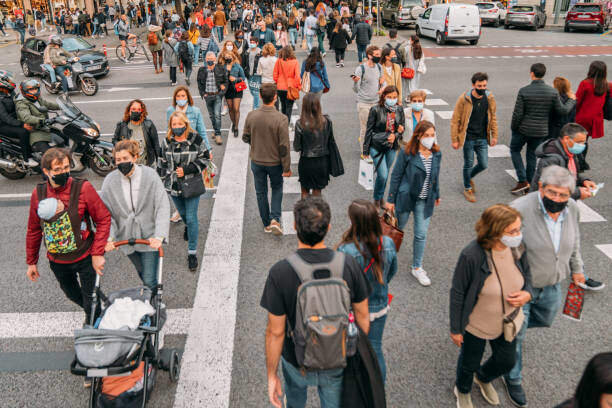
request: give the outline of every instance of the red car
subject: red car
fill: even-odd
[[[606,5],[601,3],[576,3],[567,14],[564,28],[564,32],[568,32],[572,29],[583,29],[594,30],[601,34],[604,30],[608,30],[610,22],[610,16],[607,11]]]

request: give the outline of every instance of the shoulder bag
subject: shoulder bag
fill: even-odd
[[[315,69],[312,73],[316,75],[322,83],[324,86],[323,93],[328,93],[330,89],[325,83],[322,78],[321,74]]]
[[[609,88],[606,94],[606,97],[603,109],[604,120],[612,120],[612,96]]]
[[[328,154],[330,176],[334,177],[338,177],[344,174],[344,169],[342,159],[337,145],[335,139],[333,135],[333,130],[331,122],[330,123],[328,118],[328,125],[330,128],[330,133],[328,141],[328,145],[329,155]]]
[[[501,292],[501,296],[503,316],[503,329],[504,339],[508,342],[512,342],[518,334],[521,329],[522,325],[524,321],[524,315],[522,307],[518,307],[508,315],[506,315],[504,293],[501,279],[498,272],[495,262],[491,254],[491,260],[497,277],[499,281]]]
[[[398,228],[398,220],[392,212],[385,210],[383,215],[379,216],[383,235],[389,236],[393,241],[397,250],[398,252],[403,241],[404,233],[401,229]]]

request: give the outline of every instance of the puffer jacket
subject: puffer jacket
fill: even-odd
[[[368,117],[365,138],[363,146],[363,153],[366,157],[370,155],[370,148],[372,145],[372,139],[374,134],[383,132],[387,132],[386,128],[387,124],[387,114],[389,111],[385,106],[376,105],[371,108]],[[395,105],[395,124],[396,130],[401,124],[405,129],[405,114],[401,105]],[[399,146],[399,142],[403,137],[403,133],[395,132],[396,136],[392,149],[396,150]]]
[[[333,136],[333,126],[330,117],[325,114],[326,122],[322,130],[313,131],[302,127],[300,121],[296,122],[295,129],[295,136],[293,144],[294,150],[301,153],[301,157],[314,158],[329,155],[329,148],[328,148],[330,137]]]
[[[574,107],[576,102],[572,99],[568,99],[565,103],[562,102],[557,90],[547,84],[541,79],[536,79],[530,84],[520,89],[517,97],[515,106],[512,117],[511,127],[512,131],[518,132],[523,135],[528,137],[541,138],[548,137],[548,125],[551,112],[563,115],[568,114]]]
[[[359,45],[365,45],[369,44],[372,36],[372,28],[368,23],[364,22],[359,22],[355,27],[352,35],[350,40],[356,39],[356,43]]]
[[[15,103],[12,96],[4,94],[0,98],[0,125],[22,127],[24,123],[17,119]]]
[[[451,120],[451,142],[459,142],[459,146],[463,146],[465,139],[467,130],[473,107],[472,105],[471,90],[462,94],[458,99],[455,106]],[[486,135],[489,146],[492,141],[497,141],[498,137],[498,127],[496,115],[496,102],[492,93],[487,90],[486,95],[488,104],[487,127]]]

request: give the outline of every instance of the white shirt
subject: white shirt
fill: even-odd
[[[121,184],[125,200],[129,209],[134,212],[137,205],[139,193],[141,182],[141,177],[142,171],[139,164],[134,166],[134,171],[131,177],[121,176]]]

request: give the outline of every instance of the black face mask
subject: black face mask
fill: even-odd
[[[393,57],[392,59],[391,57],[391,61],[394,63],[399,64],[399,59],[397,57]]]
[[[51,177],[54,183],[60,187],[63,187],[67,182],[70,176],[70,172],[64,172],[66,173],[61,173],[53,176]]]
[[[176,137],[180,136],[186,131],[186,127],[181,127],[179,128],[172,128],[172,132]]]
[[[557,202],[550,199],[544,195],[542,198],[542,201],[545,209],[549,212],[554,213],[558,213],[562,211],[567,207],[568,201],[561,202]]]
[[[130,117],[131,121],[137,122],[141,119],[142,113],[140,112],[130,112]]]
[[[374,56],[373,55],[372,60],[375,63],[379,63],[381,59],[381,57],[378,57]]]
[[[215,61],[206,61],[206,62],[208,66],[213,66],[215,63]]]
[[[121,173],[126,176],[131,172],[134,166],[132,162],[122,162],[117,165],[118,168]]]
[[[486,93],[486,89],[475,89],[476,93],[480,96],[484,96]]]

